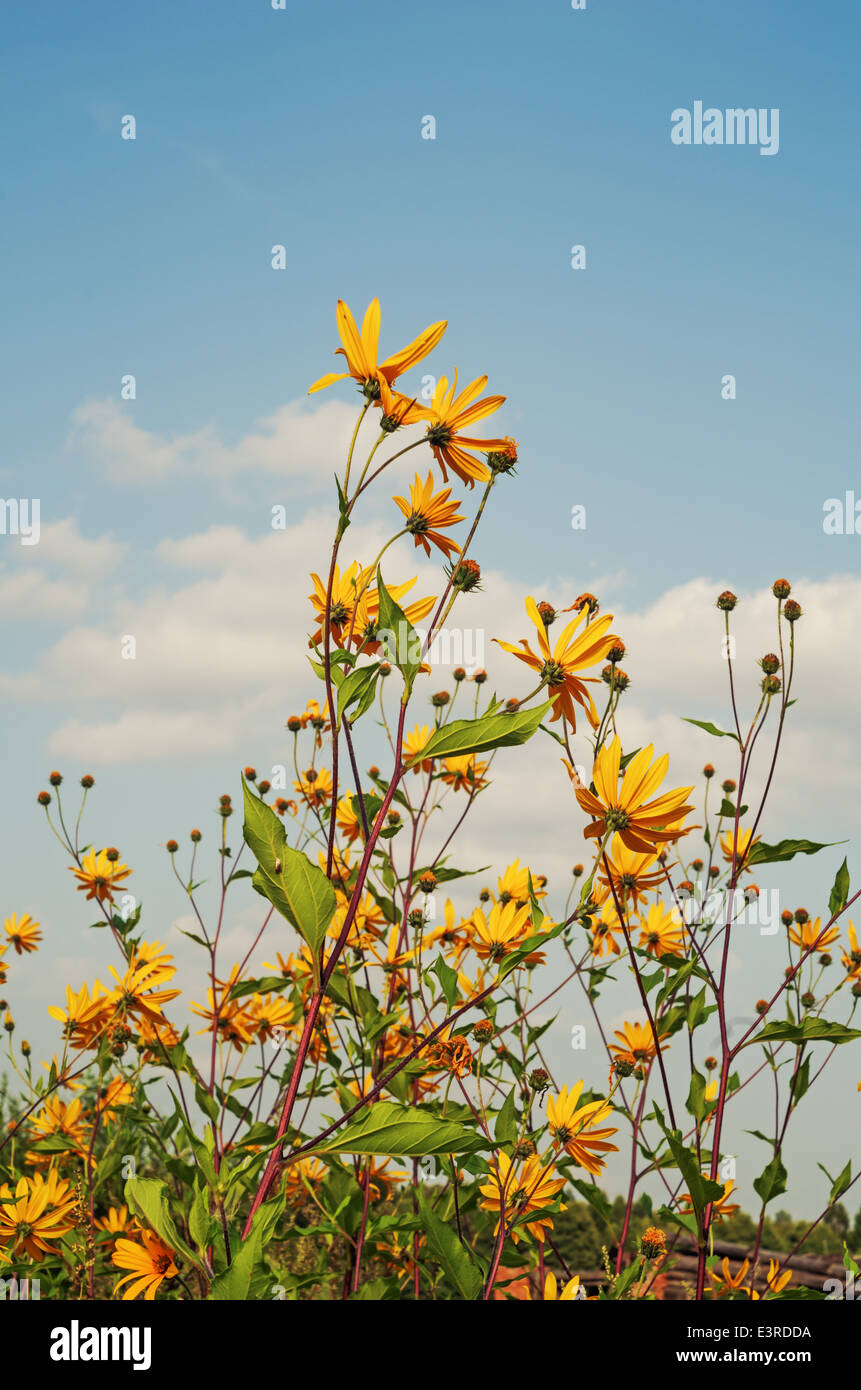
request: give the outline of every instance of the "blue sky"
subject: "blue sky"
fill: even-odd
[[[253,465],[207,476],[206,449],[229,453],[333,364],[335,298],[342,295],[358,313],[375,293],[383,303],[383,343],[394,349],[439,316],[451,324],[427,370],[490,374],[490,389],[508,395],[501,426],[521,442],[520,476],[499,496],[478,557],[522,595],[542,586],[573,594],[600,584],[623,610],[658,613],[667,593],[698,579],[753,592],[784,572],[819,587],[821,652],[831,658],[858,616],[856,537],[823,535],[822,502],[858,485],[857,58],[861,19],[853,5],[591,1],[582,13],[565,3],[301,4],[237,3],[49,4],[7,7],[4,209],[3,496],[39,496],[43,527],[75,522],[74,562],[47,597],[5,609],[7,844],[9,891],[22,900],[44,861],[29,806],[49,767],[68,752],[69,777],[97,771],[110,838],[134,849],[143,876],[161,874],[164,837],[199,821],[243,761],[278,759],[280,725],[302,684],[285,674],[284,697],[247,703],[233,731],[177,761],[159,748],[97,769],[58,725],[118,720],[133,696],[96,678],[63,709],[69,671],[53,653],[71,629],[124,631],[128,613],[169,608],[186,579],[188,538],[234,527],[250,557],[269,535],[270,505],[290,502],[297,524],[327,500],[331,467],[287,477]],[[829,732],[847,692],[810,684],[810,734],[802,733],[784,804],[805,821],[775,829],[837,841],[861,826],[844,783],[856,746]],[[780,108],[780,153],[764,158],[755,147],[677,147],[670,141],[670,113],[697,100],[718,107]],[[146,435],[133,466],[110,460],[111,433],[72,421],[87,403],[109,402]],[[682,710],[676,687],[653,707],[723,720],[717,666]],[[80,930],[53,864],[37,913]],[[272,610],[302,627],[305,590],[286,568],[284,591],[271,591]],[[801,896],[826,892],[839,859],[794,871]],[[159,470],[153,442],[190,438],[208,432]],[[714,614],[691,609],[689,640],[713,643]],[[205,674],[173,700],[187,710],[214,691]],[[161,883],[147,890],[166,928],[176,904]],[[635,679],[648,688],[656,649],[643,640]],[[0,580],[25,562],[3,537]],[[119,405],[120,377],[135,373],[138,400]],[[35,672],[40,694],[16,700],[14,683]],[[586,245],[586,270],[570,269],[571,245]],[[586,505],[587,530],[571,530],[571,506]],[[287,247],[286,271],[270,268],[272,245]],[[721,399],[723,374],[736,375],[737,400]],[[124,115],[136,117],[136,140],[119,138]],[[420,138],[425,115],[436,117],[436,140]],[[50,544],[25,561],[51,566]],[[264,680],[280,679],[267,652]],[[225,722],[240,697],[227,689]],[[142,717],[168,700],[156,691]],[[715,751],[696,745],[697,764]]]

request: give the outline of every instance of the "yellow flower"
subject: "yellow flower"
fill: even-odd
[[[722,1196],[712,1201],[711,1206],[711,1221],[715,1223],[720,1222],[723,1218],[735,1215],[740,1209],[738,1203],[731,1203],[729,1199],[736,1183],[731,1180],[725,1184]],[[680,1199],[680,1205],[687,1210],[693,1208],[692,1198],[685,1192]],[[709,1180],[708,1174],[703,1173],[703,1179]]]
[[[471,919],[463,919],[456,927],[454,906],[451,899],[447,899],[444,906],[444,924],[433,929],[424,939],[425,950],[430,954],[431,948],[437,944],[441,946],[445,954],[451,955],[455,966],[459,966],[463,956],[471,943],[474,932],[474,924]]]
[[[616,938],[616,933],[621,933],[622,926],[613,900],[608,900],[603,907],[599,918],[593,921],[592,930],[592,953],[594,957],[602,958],[606,951],[607,955],[620,954],[620,945]]]
[[[111,1262],[119,1268],[133,1271],[119,1280],[114,1289],[115,1294],[124,1285],[128,1285],[122,1295],[123,1301],[132,1300],[143,1291],[145,1300],[152,1301],[158,1288],[165,1278],[173,1278],[178,1273],[173,1252],[158,1236],[148,1231],[141,1231],[140,1244],[122,1238],[117,1240]]]
[[[487,784],[484,777],[488,764],[484,762],[478,762],[474,753],[444,759],[442,765],[442,780],[456,791],[464,789],[470,792],[476,792]]]
[[[747,1277],[750,1266],[750,1260],[746,1258],[740,1266],[736,1274],[732,1275],[729,1259],[725,1257],[721,1263],[721,1274],[716,1274],[709,1269],[708,1274],[713,1287],[714,1297],[718,1297],[727,1292],[741,1290]]]
[[[750,829],[744,830],[739,825],[736,836],[732,831],[728,831],[721,835],[720,841],[723,857],[728,864],[732,864],[734,857],[737,865],[745,864],[743,872],[748,873],[753,871],[746,865],[751,849],[761,840],[760,836],[753,837],[753,831]]]
[[[602,859],[592,893],[598,903],[613,898],[612,887],[624,909],[629,901],[636,908],[641,897],[660,886],[664,882],[665,874],[663,867],[658,863],[654,848],[645,853],[630,851],[617,833],[612,838],[605,852],[609,871],[609,875]]]
[[[521,867],[519,858],[507,867],[505,871],[497,880],[497,886],[499,901],[504,904],[512,900],[520,907],[530,902],[529,883],[531,871],[528,865]],[[546,892],[540,885],[536,876],[532,874],[533,890],[536,899],[546,898]]]
[[[102,849],[97,853],[91,849],[82,856],[79,869],[70,865],[70,870],[79,881],[77,890],[86,892],[87,899],[96,899],[100,902],[113,900],[113,890],[133,872],[124,864],[120,862],[116,851],[111,849]]]
[[[553,1164],[543,1165],[537,1155],[532,1155],[519,1166],[513,1165],[510,1158],[501,1149],[496,1156],[498,1171],[491,1171],[488,1182],[479,1188],[482,1195],[481,1208],[499,1212],[512,1239],[516,1245],[523,1233],[524,1225],[513,1227],[512,1222],[531,1212],[537,1212],[550,1205],[565,1184],[566,1178],[552,1178]],[[540,1243],[544,1241],[546,1231],[553,1228],[553,1219],[545,1215],[525,1224],[525,1229]],[[494,1232],[499,1232],[499,1218]],[[559,1210],[566,1210],[564,1204]]]
[[[87,1126],[83,1116],[81,1100],[76,1098],[67,1103],[59,1099],[57,1095],[53,1094],[47,1098],[45,1104],[39,1112],[33,1116],[31,1122],[35,1132],[34,1139],[39,1140],[55,1136],[61,1136],[80,1148],[84,1144],[87,1134]],[[36,1155],[36,1161],[41,1160],[44,1156]]]
[[[192,1001],[189,1006],[192,1012],[207,1021],[207,1026],[198,1033],[216,1032],[221,1039],[232,1044],[239,1052],[252,1041],[255,1033],[255,1025],[247,1004],[229,998],[232,989],[239,980],[240,967],[237,962],[232,968],[227,981],[215,981],[218,988],[214,993],[212,987],[207,990],[208,1009]]]
[[[325,768],[310,768],[303,774],[300,781],[294,782],[294,787],[308,805],[312,807],[322,807],[332,795],[333,787],[331,773]]]
[[[440,321],[430,325],[406,347],[378,365],[377,361],[380,324],[380,301],[375,297],[366,311],[360,333],[350,310],[344,301],[338,299],[336,315],[338,333],[343,345],[334,352],[345,357],[348,369],[346,373],[328,373],[318,380],[309,388],[309,395],[350,376],[362,387],[368,399],[379,399],[382,378],[389,386],[401,375],[428,355],[440,341],[447,326],[447,321]]]
[[[544,1284],[543,1301],[574,1301],[579,1299],[580,1275],[574,1275],[559,1292],[556,1277],[551,1273],[547,1273]]]
[[[10,1246],[13,1254],[22,1251],[40,1263],[44,1255],[58,1254],[58,1248],[54,1242],[75,1227],[77,1199],[73,1196],[57,1202],[51,1201],[58,1189],[48,1181],[32,1181],[22,1176],[18,1181],[13,1194],[8,1184],[0,1186],[0,1246]]]
[[[776,1294],[780,1292],[791,1281],[792,1275],[792,1269],[786,1269],[780,1272],[781,1266],[779,1261],[769,1258],[769,1267],[766,1279],[769,1289]]]
[[[429,741],[434,731],[426,725],[420,727],[417,723],[412,732],[407,734],[403,742],[401,755],[404,763],[408,763],[419,755]],[[428,759],[415,763],[411,771],[416,775],[422,772],[426,773],[432,771],[434,764],[433,759]]]
[[[4,923],[6,932],[9,938],[9,944],[13,946],[17,954],[34,952],[38,949],[37,944],[42,939],[42,935],[38,928],[40,924],[30,918],[29,914],[23,914],[19,922],[17,914],[13,913]]]
[[[505,396],[492,396],[477,400],[487,383],[487,376],[479,377],[457,395],[457,370],[450,387],[446,376],[439,378],[429,407],[416,407],[417,415],[428,422],[427,438],[435,458],[440,466],[444,482],[448,482],[447,465],[469,488],[473,487],[476,480],[487,481],[491,476],[489,468],[470,451],[475,449],[485,452],[507,449],[508,441],[504,438],[479,439],[461,432],[492,413],[505,401]]]
[[[347,843],[351,844],[362,835],[362,824],[354,808],[352,795],[341,796],[336,807],[336,820],[338,832],[346,839]]]
[[[64,1035],[75,1050],[87,1048],[95,1044],[106,1026],[111,1012],[108,995],[101,983],[96,981],[91,999],[85,983],[76,995],[70,987],[66,986],[67,1010],[55,1006],[48,1006],[49,1014],[62,1023]]]
[[[117,1236],[135,1228],[137,1223],[134,1218],[130,1218],[127,1206],[124,1204],[118,1207],[110,1206],[106,1216],[95,1219],[94,1224],[97,1229],[113,1236]]]
[[[640,916],[641,932],[638,945],[649,954],[659,958],[665,954],[680,955],[684,952],[684,944],[681,913],[675,905],[668,909],[661,903],[651,904],[646,917]]]
[[[351,949],[365,951],[382,937],[387,918],[370,892],[364,892],[359,902],[347,938],[347,946]],[[333,916],[327,935],[334,940],[338,939],[345,922],[349,904],[347,896],[336,888],[336,897],[339,904]]]
[[[650,1024],[643,1024],[625,1021],[622,1031],[614,1030],[614,1036],[620,1040],[621,1046],[610,1045],[611,1051],[620,1056],[630,1055],[639,1063],[650,1062],[656,1054],[657,1049],[653,1030]],[[664,1035],[659,1035],[659,1043],[663,1041]]]
[[[160,942],[149,945],[143,943],[132,953],[126,973],[121,977],[112,965],[109,968],[118,985],[107,998],[120,1018],[134,1016],[158,1024],[165,1023],[162,1006],[179,995],[181,990],[163,990],[158,987],[172,979],[177,970],[170,963],[172,956],[162,956]]]
[[[405,517],[405,529],[413,535],[415,547],[421,546],[429,557],[432,544],[442,551],[448,559],[452,553],[459,553],[460,549],[456,542],[440,533],[442,528],[449,527],[465,519],[458,511],[459,501],[448,501],[452,489],[446,488],[435,496],[433,490],[433,475],[429,471],[425,484],[417,473],[410,489],[410,501],[397,495],[393,499]]]
[[[579,784],[575,784],[575,794],[582,809],[595,817],[583,832],[585,837],[601,838],[616,831],[628,849],[641,853],[652,853],[656,843],[677,839],[684,832],[677,822],[694,807],[684,802],[692,787],[676,789],[649,800],[665,777],[669,763],[668,755],[663,755],[652,764],[653,744],[643,748],[633,757],[625,770],[620,787],[621,744],[617,735],[609,747],[602,745],[595,758],[593,776],[596,794]]]
[[[407,1172],[400,1170],[390,1170],[389,1165],[393,1160],[386,1158],[380,1163],[376,1158],[372,1158],[366,1174],[363,1170],[360,1179],[360,1185],[364,1191],[367,1185],[370,1190],[370,1200],[374,1201],[387,1200],[391,1195],[395,1187],[407,1177]]]
[[[98,1111],[107,1123],[114,1119],[118,1109],[131,1103],[134,1097],[133,1086],[121,1076],[116,1076],[110,1082],[97,1104]]]
[[[548,640],[547,627],[532,596],[526,599],[526,611],[536,628],[539,651],[534,653],[526,639],[521,639],[519,647],[494,639],[505,650],[516,656],[539,674],[547,689],[547,695],[553,702],[552,720],[563,719],[576,731],[575,702],[584,709],[593,728],[598,724],[597,710],[585,683],[598,681],[599,677],[580,677],[579,673],[603,659],[619,638],[608,630],[614,618],[610,613],[584,626],[578,637],[574,635],[578,627],[586,621],[589,611],[585,605],[573,620],[565,626],[552,650]]]
[[[307,1197],[309,1184],[312,1189],[317,1188],[326,1177],[327,1169],[320,1160],[310,1157],[297,1160],[286,1167],[283,1185],[283,1189],[288,1202],[295,1202]]]
[[[842,951],[842,964],[849,973],[849,978],[858,978],[861,974],[861,948],[856,930],[852,921],[848,919],[848,928],[849,946],[848,951]]]
[[[294,1022],[294,1005],[279,995],[254,993],[247,1009],[247,1018],[250,1026],[255,1028],[258,1041],[264,1042],[274,1035],[274,1030],[287,1028]]]
[[[555,1148],[560,1147],[591,1174],[596,1175],[602,1171],[606,1160],[599,1156],[609,1151],[618,1152],[618,1146],[606,1141],[617,1132],[617,1127],[601,1127],[612,1114],[612,1106],[605,1100],[593,1101],[577,1108],[584,1084],[581,1079],[570,1091],[564,1086],[557,1097],[548,1096],[546,1113],[550,1132]]]
[[[822,931],[821,918],[817,917],[814,922],[808,921],[800,926],[796,925],[790,927],[789,932],[790,940],[804,951],[808,950],[816,944],[816,951],[827,952],[829,948],[839,937],[840,933],[839,928],[835,927]],[[821,939],[817,940],[822,932]]]
[[[483,960],[499,961],[518,948],[529,932],[531,925],[530,909],[528,905],[518,908],[514,902],[494,904],[488,918],[480,908],[476,909],[472,918],[474,929],[472,946],[478,956]]]

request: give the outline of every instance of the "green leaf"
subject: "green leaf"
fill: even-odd
[[[232,987],[228,996],[228,1001],[236,1000],[250,994],[259,993],[263,994],[280,991],[288,987],[292,982],[283,976],[269,976],[241,981]]]
[[[436,975],[439,980],[448,1006],[450,1010],[454,1008],[458,995],[458,972],[447,963],[443,954],[439,954],[429,970]]]
[[[218,1223],[209,1210],[209,1198],[208,1191],[204,1188],[197,1188],[190,1208],[188,1225],[191,1238],[199,1251],[204,1252],[212,1240]]]
[[[200,1260],[181,1238],[169,1210],[167,1185],[161,1180],[149,1178],[128,1178],[125,1184],[125,1200],[130,1210],[162,1239],[173,1251],[182,1255],[199,1269]]]
[[[844,909],[848,900],[850,889],[850,877],[846,857],[836,875],[829,899],[829,913],[832,918]]]
[[[746,859],[746,865],[751,866],[758,863],[768,863],[788,860],[794,857],[796,853],[813,854],[837,842],[822,844],[805,840],[785,839],[774,845],[769,845],[761,841],[752,847]]]
[[[511,1143],[517,1138],[517,1122],[515,1104],[516,1088],[512,1088],[502,1107],[496,1116],[494,1124],[494,1137],[502,1143]]]
[[[473,1301],[478,1298],[483,1286],[483,1275],[453,1229],[437,1217],[431,1206],[423,1189],[419,1186],[417,1193],[419,1216],[427,1237],[428,1253],[439,1265],[462,1299]]]
[[[477,1152],[486,1147],[486,1142],[479,1132],[456,1121],[439,1119],[434,1113],[423,1109],[389,1102],[377,1102],[368,1106],[358,1118],[313,1149],[314,1154],[347,1153],[404,1156],[421,1156],[435,1154],[465,1154]]]
[[[344,714],[354,702],[360,701],[367,710],[368,704],[364,702],[370,688],[370,702],[373,702],[375,686],[380,664],[376,662],[368,666],[357,666],[343,681],[338,689],[336,730],[340,730]]]
[[[683,716],[684,722],[688,722],[702,729],[711,735],[718,736],[729,737],[738,742],[738,737],[735,733],[722,730],[712,723],[708,721],[701,721]]]
[[[287,845],[284,827],[276,813],[248,788],[248,784],[243,782],[245,814],[243,830],[245,839],[257,860],[259,867],[252,880],[254,886],[296,929],[315,953],[324,940],[336,908],[336,899],[333,887],[321,869],[306,856]]]
[[[530,739],[551,707],[551,702],[531,709],[507,714],[489,714],[473,720],[458,720],[445,725],[434,732],[426,745],[406,765],[407,769],[416,762],[431,758],[445,758],[486,751],[500,747],[521,745]]]
[[[346,530],[351,523],[348,513],[348,507],[347,500],[337,475],[335,475],[336,486],[338,495],[339,513],[339,520],[337,532],[337,540],[340,540]]]
[[[377,569],[378,607],[378,617],[376,631],[377,639],[381,641],[386,659],[400,670],[404,678],[406,694],[410,691],[421,664],[421,640],[398,605],[385,588],[379,565]]]
[[[706,1081],[704,1076],[695,1069],[692,1072],[688,1097],[686,1103],[686,1108],[698,1122],[702,1121],[705,1112],[706,1104],[705,1095]]]
[[[195,1086],[195,1097],[198,1105],[207,1117],[214,1123],[218,1122],[221,1111],[216,1099],[198,1083]]]
[[[834,1178],[821,1163],[816,1164],[826,1175],[832,1183],[829,1198],[829,1206],[833,1205],[851,1184],[852,1178],[851,1170],[853,1166],[850,1159],[838,1177]]]
[[[786,1183],[787,1173],[779,1154],[775,1154],[760,1176],[754,1180],[753,1187],[761,1199],[764,1205],[786,1191]]]
[[[234,1252],[230,1266],[213,1280],[209,1287],[208,1299],[214,1301],[244,1301],[249,1298],[254,1266],[260,1256],[260,1233],[252,1231],[248,1239],[241,1242]]]
[[[596,1184],[580,1179],[572,1179],[572,1184],[588,1203],[615,1236],[615,1231],[612,1208],[605,1194]]]
[[[828,1021],[808,1015],[800,1025],[787,1022],[775,1022],[767,1024],[757,1035],[746,1042],[743,1046],[774,1041],[787,1041],[799,1046],[806,1042],[818,1040],[828,1041],[836,1045],[851,1042],[861,1037],[861,1031],[850,1029],[841,1024]]]

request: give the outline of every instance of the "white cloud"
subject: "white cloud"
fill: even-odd
[[[38,546],[16,546],[6,553],[6,564],[0,567],[0,613],[5,621],[43,619],[75,620],[85,612],[101,581],[118,566],[127,546],[107,535],[95,538],[84,536],[73,517],[41,525]]]
[[[232,444],[222,439],[216,424],[167,438],[136,423],[136,405],[111,398],[87,401],[75,410],[69,444],[113,483],[143,485],[192,473],[222,480],[243,472],[255,471],[298,480],[327,489],[332,487],[332,459],[345,457],[357,415],[356,408],[336,399],[310,404],[306,399],[287,403],[259,421],[254,429]]]

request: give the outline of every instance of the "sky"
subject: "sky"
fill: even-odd
[[[393,4],[150,3],[146,5],[6,5],[2,219],[5,333],[0,348],[1,496],[40,500],[39,544],[1,534],[4,909],[38,916],[47,939],[13,1004],[36,1049],[56,1046],[46,1008],[72,983],[105,971],[106,945],[71,886],[34,798],[51,768],[96,776],[87,837],[121,846],[145,905],[148,936],[169,939],[184,969],[194,958],[174,927],[185,911],[167,872],[164,840],[199,824],[212,836],[218,794],[238,790],[238,768],[285,763],[284,719],[314,693],[305,662],[308,572],[323,567],[331,533],[333,479],[354,419],[354,396],[344,386],[307,400],[307,385],[334,366],[336,298],[360,312],[379,295],[385,344],[395,349],[440,317],[450,328],[421,373],[485,374],[507,401],[492,425],[519,440],[518,475],[496,490],[476,553],[486,578],[471,621],[487,636],[486,663],[502,694],[525,694],[519,673],[489,642],[526,636],[525,595],[564,605],[585,589],[598,593],[630,648],[625,744],[670,750],[675,784],[693,781],[708,757],[731,777],[726,749],[679,718],[729,719],[715,593],[728,585],[741,595],[737,678],[755,701],[756,658],[774,645],[770,583],[785,573],[802,603],[797,705],[764,827],[770,840],[799,835],[841,845],[786,868],[780,903],[821,912],[843,854],[852,866],[861,827],[855,792],[861,536],[825,532],[826,504],[861,488],[858,466],[857,61],[861,16],[852,4],[586,2]],[[562,885],[582,850],[581,820],[548,739],[523,763],[500,757],[500,797],[479,802],[461,852],[499,872],[518,855]],[[673,144],[672,112],[703,107],[779,110],[779,147]],[[857,1143],[856,1061],[840,1055],[807,1106],[838,1169]],[[818,1211],[827,1186],[803,1137],[790,1136],[792,1209]],[[745,1006],[760,995],[778,940],[757,934],[732,960]],[[352,554],[367,561],[391,531],[388,492],[351,531]],[[579,1004],[566,994],[548,1046],[562,1069]],[[438,582],[438,572],[401,546],[390,553],[393,570]],[[236,909],[228,945],[244,949],[257,918],[253,902]],[[738,1184],[748,1194],[763,1154],[741,1137]],[[272,507],[287,508],[287,530],[272,532]],[[121,638],[137,638],[135,662],[120,659]],[[585,508],[585,529],[572,528],[573,507]]]

